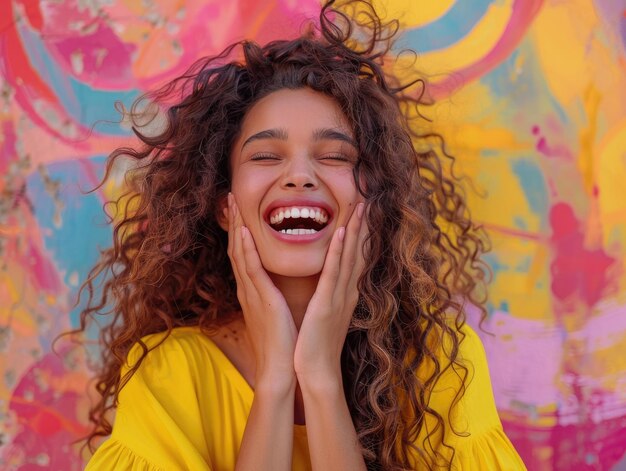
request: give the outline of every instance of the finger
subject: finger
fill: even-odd
[[[227,208],[226,208],[228,224],[228,252],[229,258],[232,254],[232,250],[234,246],[234,221],[232,205],[232,195],[230,192],[227,197]]]
[[[345,236],[345,227],[339,227],[333,234],[320,276],[316,292],[330,300],[331,297],[336,287],[340,271],[340,264]]]
[[[257,293],[253,296],[265,297],[269,300],[276,290],[275,286],[269,277],[263,266],[257,251],[252,235],[247,227],[245,226],[235,199],[233,196],[234,217],[236,228],[234,248],[240,280],[247,293]]]
[[[366,247],[368,242],[369,229],[364,216],[358,233],[354,268],[348,284],[349,290],[353,285],[356,290],[358,281],[362,274],[365,268],[367,251]],[[368,208],[363,212],[366,214]]]
[[[246,270],[245,263],[241,246],[241,218],[238,214],[238,208],[234,196],[231,192],[228,197],[229,211],[229,256],[237,284],[240,302],[246,302],[241,297],[245,293],[250,293],[249,289],[250,283],[245,274]]]
[[[229,193],[227,198],[228,226],[228,244],[227,253],[231,261],[231,265],[237,281],[239,278],[237,271],[236,262],[234,257],[235,243],[235,222],[233,201],[233,197],[232,193]]]
[[[267,294],[271,291],[273,291],[274,285],[262,264],[252,236],[249,230],[245,226],[241,226],[241,233],[243,258],[245,259],[246,274],[254,286],[261,295]]]
[[[339,289],[346,289],[355,272],[358,258],[359,244],[360,235],[363,224],[364,207],[364,203],[358,203],[349,220],[346,230],[346,235],[340,262],[340,271],[337,283]]]
[[[242,231],[244,228],[242,219],[237,204],[233,195],[231,199],[232,211],[232,215],[234,228],[233,235],[233,253],[232,257],[234,261],[238,275],[238,279],[244,288],[249,289],[251,284],[249,277],[247,275],[247,270],[242,241]]]

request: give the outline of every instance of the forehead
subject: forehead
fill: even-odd
[[[336,128],[351,136],[353,135],[350,123],[338,104],[334,99],[322,93],[307,88],[295,89],[286,89],[279,90],[264,97],[252,106],[243,119],[239,140],[243,139],[252,134],[272,128],[286,129],[289,137],[307,137],[317,129],[330,128]]]

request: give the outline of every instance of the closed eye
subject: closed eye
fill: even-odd
[[[341,162],[352,162],[352,159],[349,158],[342,154],[332,154],[328,155],[324,155],[320,157],[320,160],[337,160]]]
[[[320,160],[334,161],[339,162],[354,163],[354,159],[347,156],[343,154],[326,154],[319,157]]]
[[[249,159],[252,161],[259,161],[278,160],[280,159],[276,156],[271,154],[255,154]]]

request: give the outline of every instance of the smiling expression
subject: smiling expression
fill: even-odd
[[[243,121],[241,131],[231,150],[232,191],[245,224],[251,232],[264,267],[269,273],[289,277],[304,277],[317,275],[321,272],[328,247],[334,231],[347,223],[356,205],[362,198],[356,187],[353,170],[358,158],[358,153],[349,121],[332,98],[307,88],[297,90],[285,89],[274,92],[258,101],[248,112]]]

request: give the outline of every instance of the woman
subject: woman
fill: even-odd
[[[457,183],[442,170],[443,153],[437,135],[418,135],[409,124],[421,97],[384,73],[382,66],[395,27],[384,27],[369,4],[357,2],[364,13],[359,24],[332,8],[332,0],[322,8],[319,26],[298,39],[259,46],[250,42],[235,43],[220,56],[197,63],[188,73],[149,98],[167,109],[167,123],[155,136],[135,129],[144,146],[139,149],[119,149],[110,156],[108,170],[120,156],[131,156],[138,164],[128,173],[129,193],[119,200],[113,247],[106,251],[87,284],[91,297],[82,317],[82,331],[95,313],[111,313],[112,320],[103,330],[104,359],[97,383],[101,398],[90,413],[95,426],[89,440],[112,434],[98,449],[86,469],[192,470],[261,469],[525,469],[503,430],[495,409],[484,352],[477,335],[464,324],[463,303],[481,304],[483,238],[472,223]],[[108,274],[100,299],[93,298],[93,281]],[[228,60],[239,46],[243,53],[242,61]],[[107,417],[116,408],[114,428]]]

